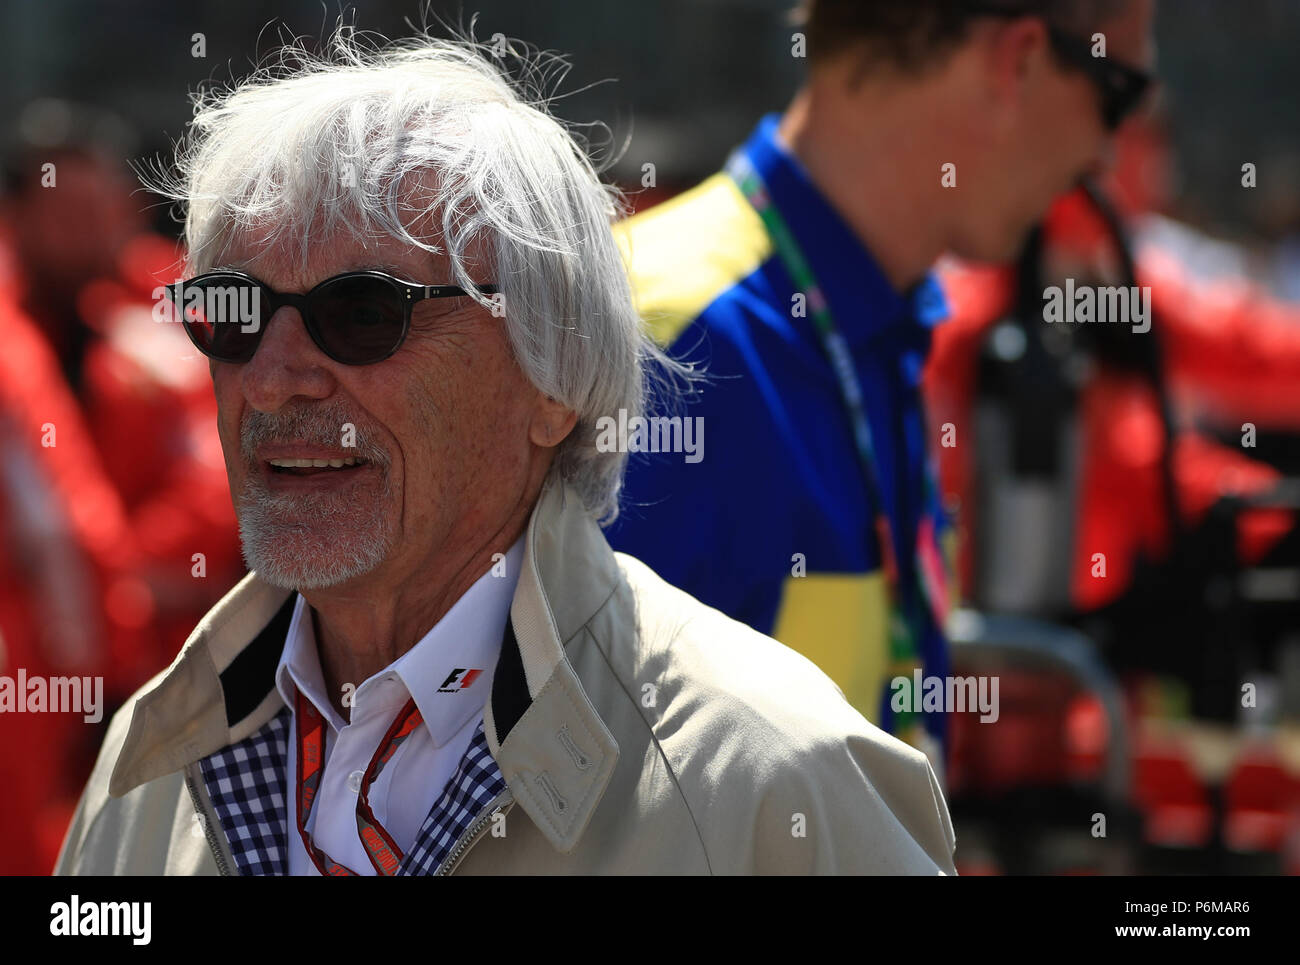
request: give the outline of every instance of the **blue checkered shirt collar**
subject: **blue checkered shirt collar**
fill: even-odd
[[[287,707],[255,733],[200,760],[200,768],[215,814],[226,836],[234,863],[241,875],[288,875],[288,837],[294,819],[289,807],[286,767],[292,713]],[[506,789],[506,782],[489,750],[482,720],[455,772],[423,823],[413,846],[405,856],[398,875],[426,875],[435,873],[477,816]]]

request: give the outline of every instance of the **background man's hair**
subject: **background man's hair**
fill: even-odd
[[[340,24],[320,55],[290,43],[247,78],[228,88],[200,92],[173,170],[145,174],[152,189],[183,204],[190,274],[217,267],[237,237],[280,246],[300,258],[343,237],[363,244],[388,238],[449,257],[451,278],[407,279],[461,285],[494,281],[502,291],[505,328],[516,360],[535,387],[578,413],[577,426],[557,450],[552,472],[575,486],[589,511],[604,523],[616,517],[626,453],[598,451],[596,424],[600,416],[641,415],[645,406],[644,361],[654,359],[656,373],[675,369],[643,334],[610,222],[624,211],[617,189],[602,183],[583,140],[551,115],[543,86],[554,86],[568,69],[565,62],[494,34],[491,43],[420,36],[391,43]],[[484,307],[496,307],[488,296],[477,296]]]
[[[869,65],[889,66],[906,73],[918,73],[938,64],[964,40],[981,7],[1045,17],[1052,25],[1084,35],[1128,4],[1129,0],[945,0],[802,0],[793,17],[806,36],[809,64],[817,65],[855,48],[864,54]]]
[[[94,162],[127,173],[122,159],[138,150],[137,137],[127,122],[113,112],[96,106],[54,98],[40,98],[25,104],[7,135],[2,152],[3,188],[5,195],[17,195],[33,188],[40,190],[43,163],[69,159]]]

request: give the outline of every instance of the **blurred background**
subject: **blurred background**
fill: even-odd
[[[982,307],[1001,277],[980,266],[943,265],[955,313],[928,375],[932,421],[974,419],[981,444],[937,453],[945,496],[961,536],[956,552],[963,604],[952,623],[955,672],[999,675],[1002,713],[994,725],[956,714],[947,778],[962,873],[1300,873],[1300,232],[1299,4],[1293,0],[1164,0],[1158,22],[1162,92],[1152,111],[1126,129],[1100,199],[1065,198],[1051,213],[1019,267],[1037,278],[1134,276],[1153,288],[1162,353],[1079,339],[1044,340],[1028,305],[991,313]],[[175,327],[152,324],[153,289],[177,276],[175,212],[139,189],[127,164],[162,158],[183,130],[196,86],[236,78],[288,36],[312,45],[339,17],[339,5],[297,0],[174,3],[7,0],[0,7],[0,141],[5,177],[0,217],[0,563],[0,674],[102,674],[108,707],[98,726],[69,714],[0,714],[0,873],[48,873],[113,707],[169,663],[200,616],[243,574],[205,363]],[[486,0],[428,7],[445,22],[466,24],[476,10],[478,39],[501,33],[568,56],[573,64],[554,110],[586,131],[635,208],[656,204],[714,172],[762,114],[783,109],[802,75],[791,54],[788,0],[682,0],[620,5],[586,0]],[[356,27],[402,37],[425,18],[415,3],[381,0],[354,5]],[[1084,547],[1104,547],[1110,578],[1090,581]],[[53,162],[58,190],[41,182]]]

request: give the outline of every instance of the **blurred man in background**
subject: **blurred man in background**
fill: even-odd
[[[4,151],[4,193],[0,201],[0,335],[6,348],[0,363],[0,442],[6,454],[0,488],[0,673],[8,677],[102,676],[105,713],[172,659],[195,621],[240,571],[239,551],[220,449],[212,423],[216,411],[205,363],[180,331],[153,321],[154,288],[172,278],[179,262],[177,245],[146,230],[146,198],[134,192],[124,161],[135,145],[127,125],[111,113],[55,99],[41,99],[21,111]],[[0,719],[0,780],[11,790],[0,809],[0,872],[47,874],[103,733],[75,714],[5,714]]]
[[[86,281],[110,267],[114,250],[129,235],[129,186],[120,179],[111,191],[103,190],[104,157],[95,151],[46,143],[40,136],[42,105],[20,117],[17,140],[7,152],[4,199],[0,207],[0,342],[0,444],[6,456],[0,478],[0,676],[108,676],[110,701],[115,669],[128,667],[153,643],[152,598],[139,577],[137,549],[119,496],[104,470],[68,375],[79,372],[87,338],[76,320],[76,296]],[[0,716],[0,781],[7,790],[0,805],[0,872],[48,874],[75,803],[79,780],[88,772],[101,734],[80,716],[56,713],[6,713]]]
[[[0,448],[5,453],[0,478],[0,676],[13,680],[26,677],[105,675],[120,657],[139,651],[149,638],[149,596],[135,577],[137,561],[129,527],[117,493],[103,471],[92,439],[42,329],[22,309],[13,270],[0,253]],[[79,716],[59,713],[13,713],[15,706],[0,706],[0,782],[6,790],[0,798],[0,873],[44,874],[49,872],[76,799],[78,777],[87,773],[100,735]]]
[[[705,366],[711,380],[684,414],[708,425],[708,452],[698,464],[665,454],[633,461],[624,511],[611,540],[700,598],[799,649],[832,676],[861,713],[927,750],[938,765],[946,720],[886,681],[948,673],[943,634],[947,589],[938,544],[945,526],[925,452],[931,447],[918,388],[933,329],[948,311],[929,267],[947,249],[977,260],[1011,259],[1053,198],[1102,165],[1115,126],[1138,102],[1149,80],[1154,0],[880,0],[809,0],[800,10],[809,68],[806,82],[782,117],[766,117],[720,175],[625,225],[625,245],[643,318],[672,353]]]
[[[83,322],[79,302],[84,287],[95,279],[116,274],[119,258],[129,242],[145,229],[141,200],[136,198],[123,160],[134,151],[135,140],[127,124],[114,114],[46,97],[29,103],[21,112],[6,151],[3,214],[5,241],[15,259],[21,281],[18,292],[23,310],[36,321],[58,357],[69,385],[80,395],[84,360],[94,332]]]
[[[152,198],[136,189],[125,161],[137,149],[134,134],[120,117],[96,107],[50,98],[35,100],[22,111],[6,153],[6,192],[0,208],[0,244],[11,252],[14,295],[56,355],[68,389],[76,396],[97,455],[126,511],[156,622],[132,653],[118,653],[109,685],[123,697],[172,659],[192,626],[242,569],[218,438],[212,426],[216,410],[203,360],[175,326],[155,322],[156,288],[173,280],[180,263],[178,244],[149,231],[146,213]]]

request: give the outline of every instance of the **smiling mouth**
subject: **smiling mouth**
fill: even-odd
[[[370,465],[367,460],[354,457],[340,459],[296,459],[292,458],[267,460],[273,474],[301,476],[346,472]]]

